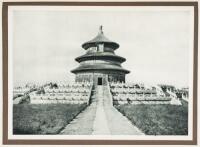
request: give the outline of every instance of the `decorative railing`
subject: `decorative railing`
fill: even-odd
[[[170,104],[171,98],[172,97],[166,97],[163,92],[159,91],[154,87],[145,87],[144,84],[134,84],[116,83],[110,83],[110,90],[112,94],[113,99],[113,103],[114,105],[127,104]]]
[[[30,103],[36,104],[43,103],[41,104],[52,103],[59,103],[76,104],[80,104],[85,103],[89,104],[89,100],[91,95],[92,85],[91,83],[90,86],[87,82],[87,84],[81,83],[82,84],[74,83],[76,84],[68,85],[58,85],[58,87],[56,88],[52,88],[49,86],[44,88],[43,90],[44,91],[39,94],[37,92],[33,93],[30,94]]]

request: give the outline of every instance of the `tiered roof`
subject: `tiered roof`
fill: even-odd
[[[84,71],[99,70],[107,70],[120,71],[126,73],[126,74],[130,72],[129,71],[121,67],[120,63],[122,63],[127,60],[126,59],[122,57],[118,56],[114,54],[114,51],[112,52],[106,51],[100,52],[96,51],[98,52],[88,52],[85,54],[76,58],[75,60],[78,62],[88,61],[88,60],[92,61],[99,60],[108,60],[112,62],[108,63],[101,63],[91,62],[88,64],[82,64],[78,67],[70,72],[75,73],[76,73]],[[81,46],[85,49],[87,49],[91,47],[98,47],[96,46],[100,43],[102,43],[104,44],[104,48],[108,48],[112,50],[113,48],[113,50],[117,49],[119,46],[119,44],[109,40],[103,33],[102,29],[102,25],[99,30],[99,32],[97,36],[93,39],[92,40],[85,43]]]

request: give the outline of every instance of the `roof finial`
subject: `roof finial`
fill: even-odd
[[[99,28],[99,34],[103,34],[103,27],[102,24]]]

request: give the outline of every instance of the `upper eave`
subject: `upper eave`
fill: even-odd
[[[105,47],[106,46],[107,46],[115,50],[115,49],[119,48],[119,44],[110,40],[104,35],[102,30],[100,30],[100,31],[96,37],[89,41],[82,44],[82,47],[85,49],[89,49],[87,48],[93,47],[100,43],[103,43]]]
[[[102,53],[88,54],[83,55],[76,58],[74,59],[78,62],[80,62],[88,60],[96,60],[100,59],[105,60],[103,59],[108,60],[112,60],[117,61],[121,63],[122,63],[126,61],[126,59],[120,56],[114,54],[110,54],[103,52]]]

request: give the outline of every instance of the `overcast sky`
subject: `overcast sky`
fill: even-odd
[[[161,83],[172,84],[182,86],[187,86],[189,81],[189,53],[191,34],[191,14],[187,10],[170,11],[172,10],[158,11],[141,10],[133,11],[128,10],[126,11],[100,11],[88,10],[86,11],[77,10],[71,11],[39,11],[24,11],[14,11],[12,20],[13,22],[12,28],[13,42],[13,71],[14,83],[31,82],[60,81],[73,81],[75,76],[70,71],[79,65],[74,59],[79,56],[84,54],[85,50],[81,46],[83,43],[92,39],[97,35],[99,26],[103,24],[103,30],[106,37],[120,44],[120,48],[116,50],[116,54],[127,59],[122,65],[125,69],[131,70],[131,73],[127,75],[127,81],[137,82],[139,81],[149,83]]]

